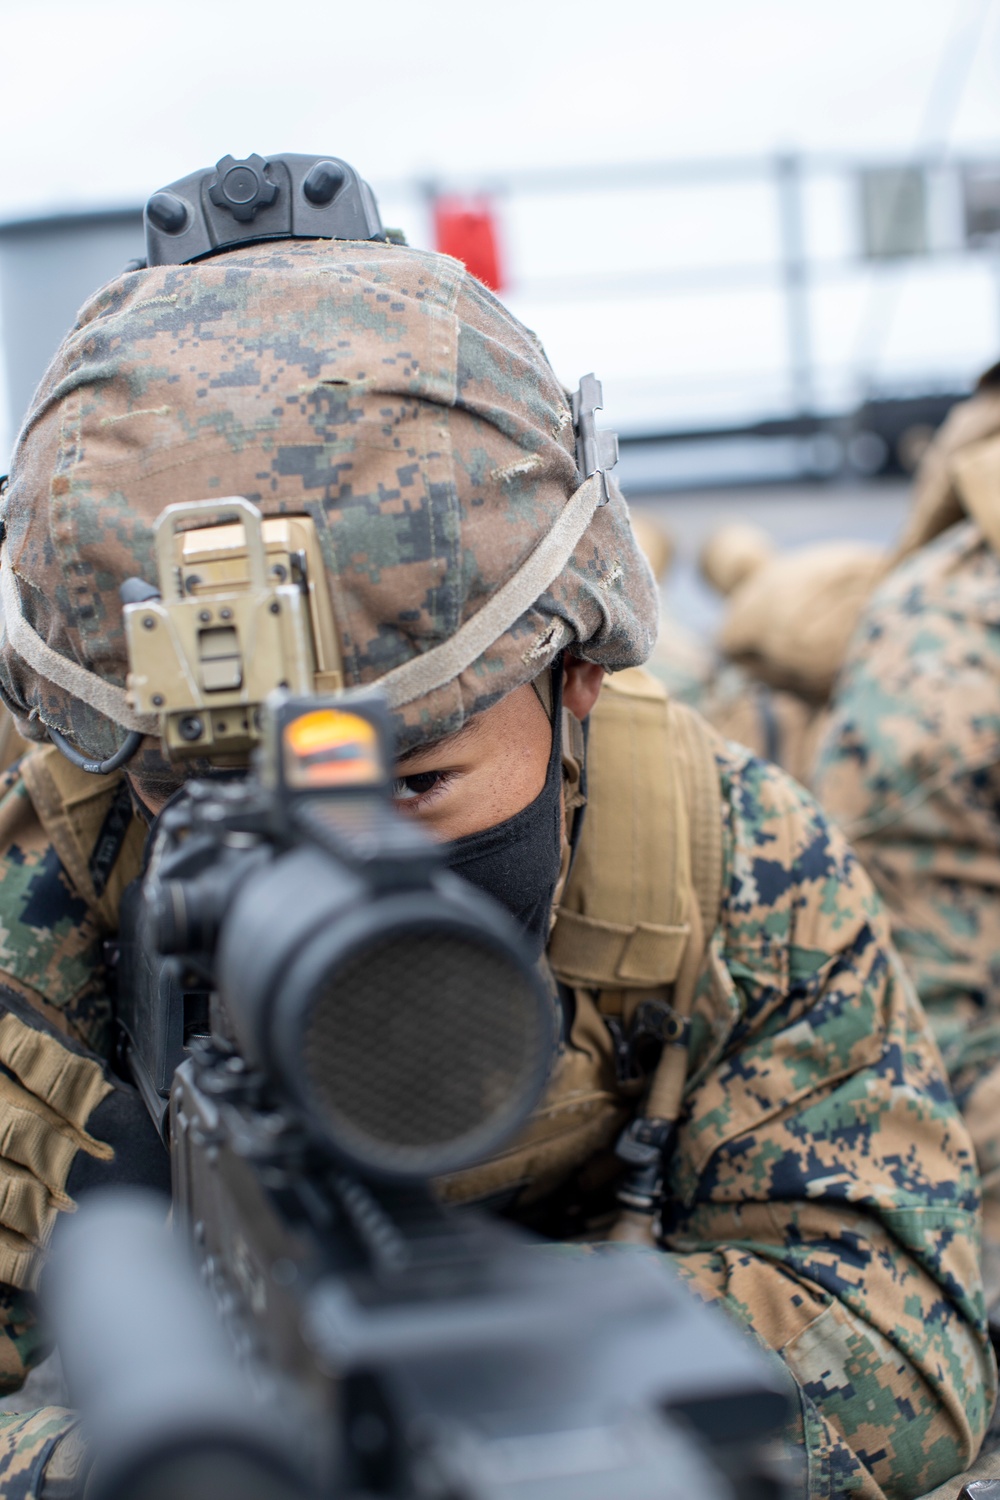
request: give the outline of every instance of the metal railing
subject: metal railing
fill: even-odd
[[[441,194],[469,195],[493,204],[508,268],[503,300],[542,334],[557,370],[569,383],[591,366],[604,378],[609,420],[634,439],[702,440],[713,435],[759,436],[760,423],[790,423],[793,436],[810,438],[833,425],[835,438],[863,402],[957,396],[1000,351],[1000,145],[947,161],[936,155],[880,162],[827,154],[605,164],[374,184],[387,223],[402,223],[413,243],[432,243],[433,204]],[[87,294],[141,249],[137,209],[44,217],[0,226],[0,310],[8,392],[9,430],[13,430],[47,359]],[[924,287],[921,313],[927,327],[906,338],[902,355],[893,343],[909,287]]]

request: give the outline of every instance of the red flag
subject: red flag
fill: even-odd
[[[485,197],[444,196],[435,199],[433,211],[436,249],[462,261],[470,272],[496,293],[502,291],[505,283],[499,248],[499,237],[493,204]]]

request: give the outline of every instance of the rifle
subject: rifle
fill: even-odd
[[[514,1136],[540,1098],[558,1032],[555,1000],[521,952],[515,924],[494,903],[449,872],[433,843],[391,809],[388,713],[375,692],[326,701],[282,695],[268,701],[262,760],[245,780],[190,782],[159,818],[143,875],[123,902],[118,1000],[126,1063],[171,1151],[173,1221],[196,1269],[184,1264],[156,1214],[115,1200],[70,1224],[52,1274],[52,1304],[70,1390],[82,1406],[96,1460],[87,1500],[212,1496],[515,1500],[766,1500],[786,1493],[766,1445],[790,1413],[787,1380],[741,1332],[689,1294],[658,1253],[549,1246],[481,1209],[443,1207],[431,1181],[489,1157]]]

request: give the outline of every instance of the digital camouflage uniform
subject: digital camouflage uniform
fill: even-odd
[[[117,587],[124,575],[151,572],[151,522],[169,499],[242,493],[267,512],[309,512],[322,538],[350,682],[371,682],[451,636],[547,533],[577,485],[568,406],[534,340],[452,261],[376,245],[315,244],[239,251],[201,265],[123,277],[89,304],[42,387],[12,469],[2,569],[12,569],[25,617],[51,650],[122,686],[125,666]],[[966,1466],[978,1446],[995,1394],[978,1271],[978,1194],[969,1138],[946,1089],[938,1054],[889,942],[886,919],[862,868],[807,795],[780,771],[719,740],[723,870],[721,911],[696,984],[684,1112],[667,1167],[662,1243],[684,1277],[708,1300],[718,1300],[785,1360],[800,1384],[800,1411],[791,1435],[808,1453],[808,1495],[916,1496]],[[30,769],[11,772],[0,810],[0,996],[17,1026],[10,1082],[29,1092],[32,1026],[108,1058],[113,1021],[103,985],[101,939],[114,922],[95,897],[129,853],[132,823],[103,821],[79,879],[62,867],[32,811]],[[638,663],[652,644],[652,584],[635,548],[620,495],[597,512],[561,576],[459,680],[396,708],[404,745],[448,730],[542,670],[565,644],[614,670]],[[12,1241],[33,1221],[43,1243],[80,1157],[100,1162],[99,1114],[123,1092],[95,1062],[93,1111],[76,1121],[71,1175],[37,1186],[44,1165],[5,1154],[16,1137],[0,1094],[0,1254],[32,1280]],[[11,620],[0,669],[3,695],[34,736],[51,722],[90,750],[109,751],[117,736],[88,703],[34,669],[10,642]],[[41,1466],[73,1417],[55,1410],[4,1418],[0,1433],[0,1495],[34,1496]],[[40,1350],[29,1295],[13,1286],[5,1294],[4,1381],[14,1389]],[[595,1087],[614,1087],[611,1042],[604,1030],[592,1038]]]
[[[991,1304],[1000,1289],[1000,557],[974,519],[954,525],[903,562],[879,589],[865,614],[834,697],[828,729],[820,746],[812,781],[819,797],[852,839],[889,908],[894,938],[914,979],[944,1056],[954,1091],[971,1130],[985,1186],[987,1272]]]
[[[1000,702],[1000,367],[984,374],[975,397],[955,408],[922,462],[910,517],[892,571],[874,595],[860,622],[834,693],[830,717],[810,777],[816,793],[856,844],[889,908],[895,936],[935,1029],[959,1100],[967,1113],[1000,1048]],[[1000,1165],[985,1116],[974,1127],[986,1168]]]
[[[1000,1044],[1000,561],[973,521],[954,526],[898,567],[878,590],[865,613],[839,683],[813,775],[814,791],[853,840],[889,907],[895,940],[928,1012],[961,1100]]]
[[[983,1182],[984,1218],[983,1272],[993,1328],[1000,1313],[1000,815],[1000,489],[1000,368],[985,374],[974,398],[954,409],[921,465],[912,512],[898,554],[903,559],[878,590],[865,613],[833,698],[830,721],[812,776],[820,797],[853,839],[886,902],[896,942],[904,954],[943,1052],[952,1085],[973,1139]],[[982,1478],[997,1478],[994,1423]]]

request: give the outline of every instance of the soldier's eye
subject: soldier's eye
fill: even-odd
[[[411,802],[419,799],[441,784],[444,778],[444,773],[436,771],[428,771],[394,779],[392,795],[396,802]]]

